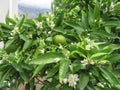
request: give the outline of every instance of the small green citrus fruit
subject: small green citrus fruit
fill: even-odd
[[[55,35],[53,38],[53,42],[58,45],[60,44],[65,45],[66,43],[66,38],[62,35]]]

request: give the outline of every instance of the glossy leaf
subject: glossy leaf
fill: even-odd
[[[61,60],[63,58],[62,54],[50,52],[51,53],[47,53],[43,55],[41,55],[38,57],[30,61],[30,64],[43,64],[43,65],[57,62],[57,59]]]
[[[47,78],[51,78],[58,72],[59,68],[59,64],[56,64],[48,73],[46,77]]]
[[[60,61],[59,74],[59,80],[62,84],[62,80],[66,77],[68,69],[70,64],[70,60],[68,59],[63,59]]]
[[[33,77],[39,73],[40,73],[40,72],[44,67],[46,65],[38,65],[35,69],[32,76]]]
[[[10,23],[15,25],[16,23],[16,21],[15,20],[11,18],[7,15],[5,20],[7,21],[5,22],[9,24]]]
[[[14,68],[15,69],[19,72],[23,72],[23,71],[22,67],[18,64],[16,63],[12,63],[12,65]]]
[[[21,19],[20,17],[19,23],[18,21],[17,25],[19,28],[20,30],[26,18],[24,14]]]
[[[22,79],[26,82],[30,81],[29,80],[29,74],[24,71],[23,72],[19,72],[20,75]]]
[[[108,83],[109,81],[112,85],[116,84],[120,84],[119,80],[117,79],[113,73],[108,70],[104,68],[99,68],[103,76],[107,81],[108,79]]]
[[[16,40],[13,39],[11,39],[7,41],[5,45],[5,49],[9,47],[11,44],[12,46],[12,43]]]
[[[111,54],[113,55],[108,55],[108,57],[106,59],[112,63],[115,63],[119,61],[120,59],[120,54]]]
[[[98,37],[111,39],[119,38],[119,37],[111,33],[107,33],[107,32],[100,30],[102,31],[96,31],[92,32],[93,35],[100,36]],[[101,37],[101,36],[102,36],[103,37]]]
[[[101,57],[107,55],[107,53],[97,53],[93,54],[90,58],[96,58]]]
[[[99,20],[100,18],[100,9],[98,4],[96,3],[94,10],[94,15],[93,13],[94,20]]]
[[[12,30],[13,28],[10,26],[6,24],[2,23],[0,23],[0,26],[4,29]]]
[[[70,22],[63,22],[66,24],[75,29],[77,33],[82,34],[80,33],[84,32],[84,29],[78,24],[74,22],[72,22],[68,21]]]
[[[89,81],[89,74],[85,73],[81,73],[79,77],[79,81],[78,88],[80,90],[84,90],[87,85]]]
[[[24,50],[28,49],[31,45],[32,44],[32,40],[28,39],[30,40],[28,40],[24,43],[23,50]]]
[[[1,86],[2,84],[3,86],[3,83],[5,80],[10,74],[12,70],[12,68],[6,68],[2,74],[1,73],[0,80],[0,88]]]

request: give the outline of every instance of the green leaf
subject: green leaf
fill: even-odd
[[[28,39],[30,40],[25,41],[23,48],[23,50],[24,50],[28,49],[31,45],[32,44],[32,40]]]
[[[11,18],[7,15],[5,20],[7,21],[5,22],[9,24],[10,23],[15,25],[16,23],[16,21],[15,20]]]
[[[68,21],[70,22],[64,22],[65,24],[75,29],[77,33],[82,34],[80,33],[84,32],[84,29],[78,24],[74,22]]]
[[[0,38],[4,38],[5,36],[5,34],[4,34],[2,29],[0,29]]]
[[[87,15],[84,11],[80,12],[82,13],[82,28],[83,26],[85,30],[86,29],[88,28],[88,19]]]
[[[1,71],[8,67],[9,65],[9,63],[3,63],[1,64],[0,65],[0,71]]]
[[[93,58],[91,59],[101,57],[107,55],[109,53],[103,53],[99,52],[101,53],[96,53],[91,56],[90,58]]]
[[[9,25],[2,23],[0,23],[0,26],[5,29],[12,30],[13,28]]]
[[[34,26],[35,26],[35,23],[33,19],[26,19],[25,23],[26,23],[31,26],[31,25]]]
[[[51,78],[52,77],[58,72],[59,68],[59,63],[53,67],[48,73],[46,77],[47,78]]]
[[[43,65],[57,62],[57,59],[61,60],[63,57],[63,55],[59,53],[56,53],[50,52],[43,55],[40,55],[40,56],[30,61],[30,64],[43,64]]]
[[[19,28],[20,30],[21,28],[22,27],[24,22],[26,18],[24,14],[23,16],[19,21],[17,24],[17,25]]]
[[[46,45],[44,40],[40,40],[39,42],[39,46],[40,48],[44,48],[45,46]]]
[[[26,63],[21,63],[20,66],[24,69],[28,70],[32,70],[34,68],[32,66]]]
[[[88,7],[89,11],[88,16],[88,21],[91,26],[92,26],[93,22],[94,22],[93,15],[93,10],[89,5]]]
[[[80,90],[84,90],[87,85],[89,81],[89,74],[85,73],[81,73],[79,78],[79,82],[78,89]]]
[[[66,34],[66,32],[64,28],[62,27],[55,27],[54,30],[55,31],[58,33]]]
[[[79,62],[74,62],[71,64],[71,68],[70,68],[72,72],[72,73],[76,73],[77,72],[81,69],[82,69],[86,68]]]
[[[99,71],[100,69],[101,73],[105,79],[113,85],[118,84],[120,84],[119,80],[117,79],[113,73],[108,70],[104,68],[100,68],[99,66]]]
[[[100,9],[98,4],[96,4],[94,10],[93,14],[94,12],[93,16],[95,20],[99,20],[100,18]]]
[[[104,88],[96,86],[95,89],[96,90],[112,90],[114,89],[108,88]],[[115,88],[115,90],[116,90],[116,89]]]
[[[70,64],[70,60],[68,59],[63,59],[60,61],[59,74],[59,80],[62,84],[62,81],[65,77],[67,74],[68,69]]]
[[[64,16],[64,11],[62,11],[59,15],[56,20],[56,26],[60,26],[63,20]]]
[[[12,43],[16,40],[13,39],[8,40],[5,44],[5,49],[7,49],[11,44],[12,46]]]
[[[92,32],[92,34],[102,38],[106,38],[111,39],[119,38],[119,37],[111,33],[105,32],[107,31],[99,30],[97,31]]]
[[[19,38],[25,41],[25,42],[23,46],[23,50],[25,50],[29,48],[32,44],[32,40],[26,37],[27,36],[22,34],[18,36],[21,37]]]
[[[115,63],[119,61],[120,59],[120,54],[111,54],[113,55],[108,55],[108,57],[106,59],[112,63]]]
[[[112,51],[114,51],[120,49],[120,45],[118,44],[112,44],[111,47],[112,47]]]
[[[19,72],[23,72],[23,71],[22,67],[18,64],[16,63],[12,63],[12,65],[14,68],[15,69]]]
[[[29,40],[28,39],[26,36],[26,35],[21,34],[20,36],[19,34],[20,39],[24,40],[25,41]]]
[[[33,77],[39,73],[40,73],[40,72],[44,67],[46,65],[40,65],[36,67],[33,73],[32,77]]]
[[[86,90],[94,90],[92,87],[87,85],[85,89]]]
[[[26,82],[30,81],[29,80],[29,74],[24,71],[23,72],[19,72],[21,78]]]
[[[102,25],[107,26],[111,26],[109,27],[118,26],[120,25],[120,21],[110,21],[106,22]]]
[[[68,86],[69,85],[65,85],[62,87],[63,88],[59,90],[73,90],[73,88]]]
[[[5,69],[4,72],[3,71],[0,77],[0,88],[2,84],[3,86],[3,83],[7,78],[10,74],[13,69],[13,68],[12,68],[9,67]]]
[[[113,90],[120,90],[120,85],[114,85],[111,87],[115,89]]]

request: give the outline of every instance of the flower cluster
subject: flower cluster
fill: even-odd
[[[85,48],[86,50],[90,50],[91,49],[91,45],[87,44],[89,45],[86,45]]]
[[[79,79],[77,74],[69,74],[68,78],[63,79],[63,83],[66,84],[68,83],[70,87],[76,88],[77,82]]]
[[[55,26],[55,24],[53,20],[53,16],[50,12],[48,15],[49,15],[48,18],[46,18],[47,23],[50,27],[52,30]]]
[[[46,53],[45,52],[45,49],[41,49],[40,52],[42,54]]]
[[[94,65],[95,63],[93,60],[89,59],[85,59],[80,62],[84,65],[88,65],[89,64]]]
[[[43,29],[43,23],[41,22],[36,22],[37,29]]]
[[[32,33],[30,33],[26,36],[28,36],[28,38],[32,39],[33,37]]]
[[[85,40],[87,43],[87,45],[85,47],[86,50],[91,50],[92,47],[93,49],[92,43],[90,42],[94,42],[88,38],[85,38]]]
[[[20,34],[19,27],[14,27],[14,28],[11,33],[12,37],[13,36],[17,34]]]

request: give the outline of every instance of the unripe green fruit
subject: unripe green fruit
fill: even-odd
[[[53,38],[53,42],[58,45],[60,44],[65,45],[66,43],[66,38],[62,35],[55,35]]]

